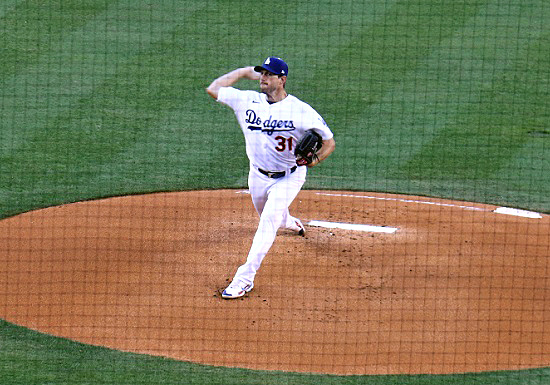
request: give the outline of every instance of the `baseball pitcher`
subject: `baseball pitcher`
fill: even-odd
[[[245,138],[246,152],[250,162],[248,184],[254,206],[260,216],[260,220],[246,262],[239,267],[231,283],[222,293],[222,298],[231,299],[242,297],[253,289],[255,276],[263,260],[273,243],[279,228],[288,228],[303,236],[306,230],[300,220],[290,215],[289,207],[301,189],[305,181],[308,167],[312,167],[323,161],[333,152],[335,145],[333,134],[323,119],[310,105],[287,93],[285,87],[288,74],[288,65],[279,57],[268,57],[261,65],[236,69],[214,80],[206,89],[207,93],[215,99],[233,109]],[[231,87],[241,79],[259,80],[260,92],[248,90],[244,91]]]

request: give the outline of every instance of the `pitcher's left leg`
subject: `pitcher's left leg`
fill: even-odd
[[[305,171],[303,176],[299,174],[286,177],[273,185],[269,191],[268,198],[260,217],[260,221],[251,246],[246,263],[239,267],[233,281],[238,280],[247,284],[253,284],[255,276],[264,258],[274,242],[278,229],[284,225],[285,213],[288,212],[288,208],[299,192],[305,180]]]

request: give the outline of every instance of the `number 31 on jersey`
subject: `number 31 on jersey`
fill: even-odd
[[[278,136],[274,139],[278,141],[278,145],[274,148],[279,152],[283,152],[288,149],[288,151],[293,151],[294,142],[294,138],[292,137],[287,138],[282,136]]]

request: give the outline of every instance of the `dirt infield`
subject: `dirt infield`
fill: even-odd
[[[386,194],[316,191],[302,191],[290,210],[306,224],[313,220],[398,228],[394,234],[308,226],[306,238],[281,230],[256,279],[254,290],[244,299],[224,301],[219,294],[245,258],[258,222],[247,192],[232,190],[153,194],[83,202],[31,212],[0,221],[0,318],[37,330],[91,344],[213,365],[258,369],[341,374],[446,373],[528,368],[550,366],[550,217],[530,218],[494,212],[495,206]]]

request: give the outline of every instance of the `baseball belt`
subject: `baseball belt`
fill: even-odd
[[[285,171],[281,171],[275,172],[266,171],[260,168],[258,168],[258,171],[268,177],[274,179],[278,179],[283,177],[287,174],[286,173]],[[295,166],[290,169],[290,174],[291,174],[296,171],[297,167],[298,166]]]

